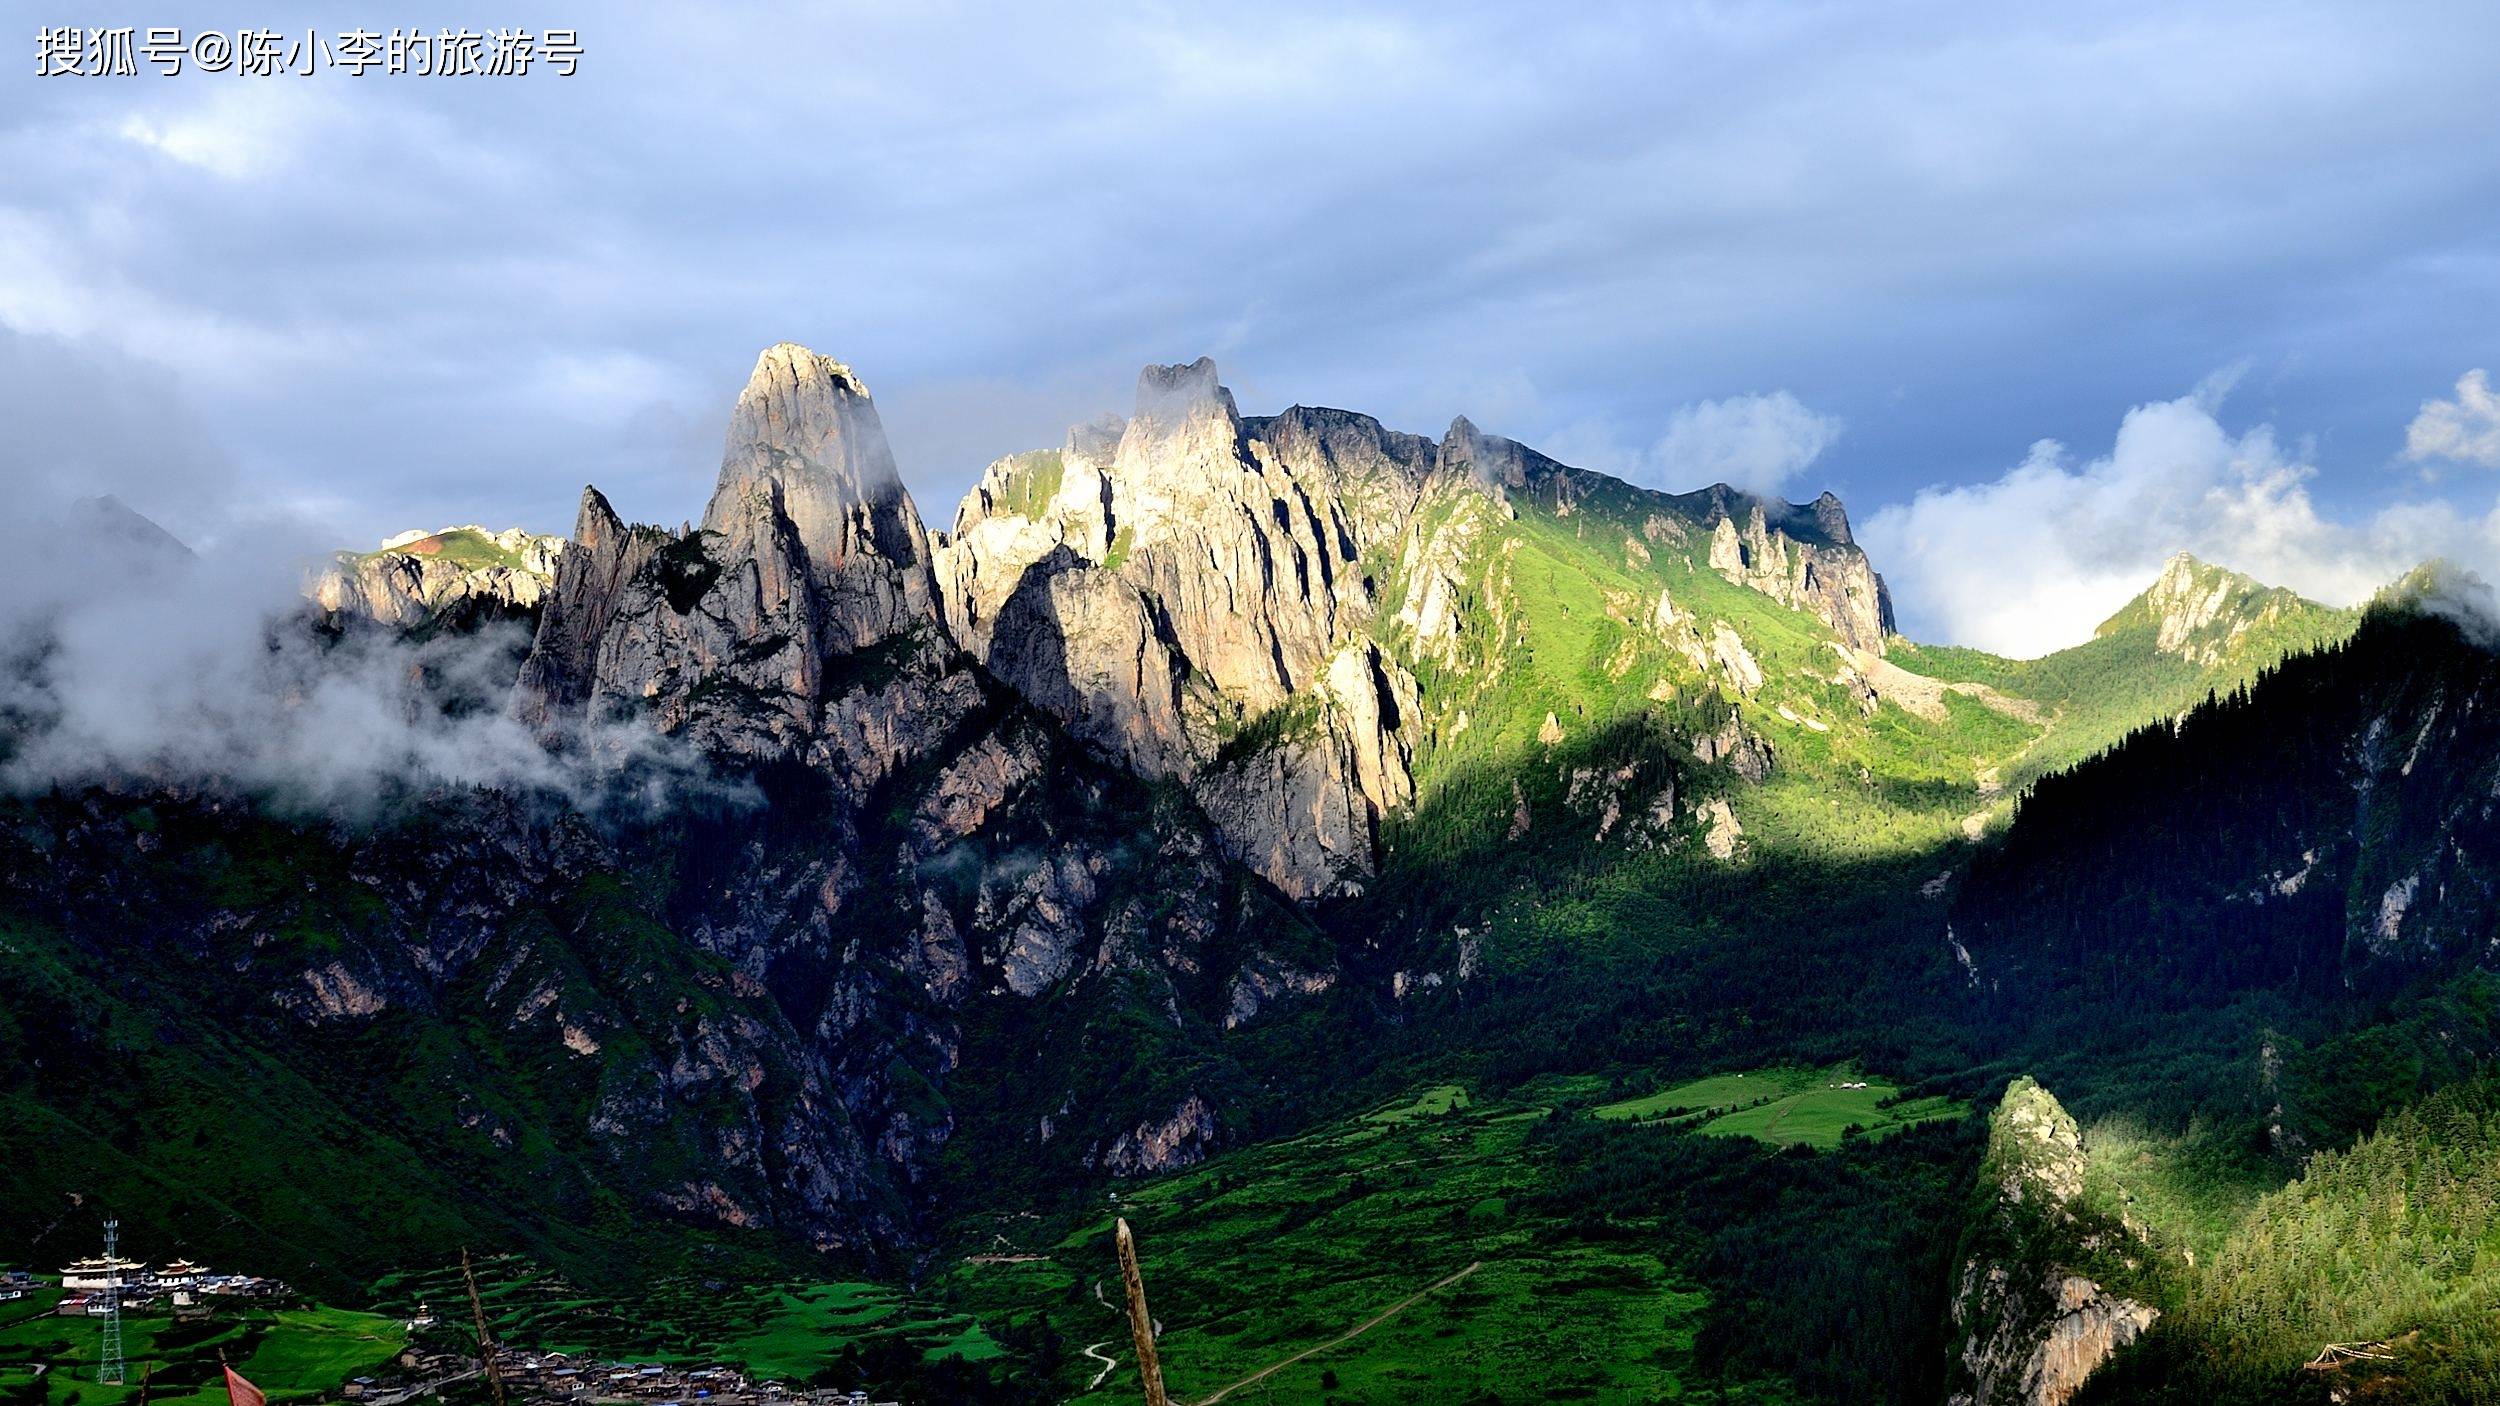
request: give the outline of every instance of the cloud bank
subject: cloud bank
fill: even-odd
[[[335,535],[285,508],[240,501],[232,464],[200,434],[181,397],[145,367],[1,335],[0,416],[19,429],[0,459],[0,497],[10,508],[0,532],[0,785],[22,793],[89,783],[164,783],[241,789],[287,812],[372,822],[434,788],[470,786],[554,796],[581,810],[621,815],[719,791],[694,749],[635,723],[599,724],[545,740],[516,718],[511,694],[524,638],[516,630],[409,643],[377,631],[321,632],[303,594],[307,565],[325,561]],[[122,501],[155,506],[196,550]]]
[[[2364,519],[2345,521],[2321,511],[2310,490],[2319,470],[2263,423],[2234,434],[2219,416],[2228,381],[2217,381],[2178,399],[2139,405],[2125,414],[2109,453],[2080,463],[2056,441],[2038,441],[2023,461],[1993,481],[1929,488],[1868,518],[1858,535],[1889,581],[1907,633],[2029,658],[2087,640],[2096,626],[2148,585],[2166,557],[2180,550],[2330,604],[2352,604],[2429,557],[2442,556],[2490,577],[2500,556],[2500,505],[2478,517],[2437,501],[2397,502]]]
[[[1667,405],[1786,385],[1851,428],[1810,470],[1855,503],[2003,468],[2004,447],[2043,434],[2088,443],[2113,409],[2241,356],[2284,362],[2281,427],[2376,446],[2399,436],[2425,389],[2490,358],[2500,7],[2447,0],[2390,9],[2289,0],[2074,6],[1735,6],[1704,0],[1602,8],[1301,3],[1244,10],[1123,0],[1082,7],[755,3],[687,23],[675,7],[620,0],[579,21],[589,51],[578,77],[468,82],[215,75],[16,83],[0,116],[0,325],[85,339],[175,369],[268,499],[321,502],[354,541],[472,518],[563,531],[585,478],[667,520],[701,511],[720,420],[759,348],[787,336],[852,362],[877,390],[903,475],[938,519],[990,460],[1127,401],[1138,366],[1215,355],[1252,412],[1299,402],[1345,406],[1430,434],[1458,415],[1532,444],[1587,422],[1645,454]],[[187,21],[335,31],[337,5],[258,0],[251,13]],[[1506,385],[1545,388],[1531,414],[1505,408]]]
[[[694,750],[634,723],[588,725],[549,742],[515,717],[512,680],[527,637],[517,626],[411,644],[376,630],[324,633],[301,595],[303,561],[252,543],[195,554],[116,503],[89,500],[51,515],[33,539],[8,547],[0,582],[0,784],[22,793],[89,784],[177,784],[240,789],[284,812],[370,824],[441,788],[477,787],[554,797],[586,813],[647,813],[714,786]]]

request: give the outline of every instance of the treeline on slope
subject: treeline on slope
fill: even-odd
[[[1941,1390],[1951,1236],[1937,1233],[1958,1215],[1985,1136],[1976,1121],[1915,1126],[1880,1141],[1848,1139],[1834,1152],[1768,1148],[1753,1141],[1557,1114],[1538,1129],[1538,1140],[1553,1159],[1553,1178],[1530,1209],[1559,1218],[1578,1238],[1665,1240],[1711,1294],[1694,1357],[1707,1378],[1687,1388],[1770,1374],[1789,1379],[1811,1399],[1854,1402],[1934,1401]]]
[[[2494,919],[2500,825],[2485,787],[2500,762],[2500,715],[2476,705],[2500,682],[2500,659],[2474,645],[2450,622],[2405,610],[2375,609],[2350,641],[2288,660],[2250,686],[2213,699],[2176,723],[2144,727],[2092,762],[2040,781],[2002,842],[1977,857],[1953,920],[1991,1000],[2013,1007],[2088,1000],[2149,1011],[2211,1004],[2231,993],[2265,988],[2307,1000],[2395,993],[2475,952]]]
[[[2349,1148],[2317,1154],[2298,1179],[2261,1199],[2211,1261],[2186,1270],[2182,1300],[2157,1332],[2092,1382],[2080,1402],[2249,1403],[2302,1400],[2483,1401],[2500,1395],[2500,1159],[2500,1080],[2485,1074],[2397,1111]],[[2331,1370],[2307,1368],[2322,1357]],[[2329,1354],[2329,1344],[2358,1351]]]

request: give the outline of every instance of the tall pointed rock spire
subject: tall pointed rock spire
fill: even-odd
[[[848,365],[787,341],[764,350],[737,402],[724,447],[721,473],[702,526],[722,539],[716,550],[725,561],[772,556],[794,537],[805,576],[819,596],[834,647],[864,648],[935,614],[930,552],[924,526],[898,472],[877,411],[865,384]]]

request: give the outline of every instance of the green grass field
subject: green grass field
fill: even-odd
[[[610,1359],[690,1365],[731,1364],[763,1377],[799,1382],[825,1371],[847,1348],[897,1340],[918,1348],[927,1359],[954,1356],[984,1362],[1003,1351],[972,1318],[891,1286],[851,1281],[810,1283],[732,1283],[689,1276],[667,1276],[626,1299],[586,1290],[520,1258],[498,1257],[479,1263],[480,1293],[497,1336],[508,1343]],[[378,1290],[390,1303],[458,1304],[464,1292],[456,1267],[387,1278]]]
[[[1477,1099],[1448,1084],[1295,1140],[1247,1148],[1188,1171],[1120,1191],[1102,1213],[1074,1223],[1003,1217],[981,1220],[974,1234],[996,1253],[958,1261],[936,1285],[988,1323],[1037,1333],[1063,1344],[1056,1379],[1074,1397],[1102,1376],[1101,1399],[1121,1399],[1135,1384],[1112,1249],[1113,1217],[1130,1220],[1158,1319],[1166,1379],[1176,1401],[1233,1403],[1538,1401],[1649,1402],[1681,1397],[1706,1296],[1663,1255],[1664,1236],[1589,1241],[1520,1208],[1549,1178],[1537,1134],[1551,1110],[1528,1102]],[[1729,1383],[1729,1401],[1784,1400],[1776,1384]],[[1103,1355],[1121,1364],[1104,1378]]]
[[[1592,1111],[1598,1119],[1681,1122],[1706,1135],[1747,1137],[1774,1144],[1801,1144],[1826,1149],[1837,1146],[1852,1126],[1868,1137],[1881,1137],[1916,1123],[1967,1116],[1968,1106],[1939,1095],[1897,1102],[1899,1087],[1843,1066],[1828,1070],[1770,1069],[1710,1076],[1649,1095],[1602,1106]]]
[[[1437,1117],[1469,1106],[1469,1098],[1465,1088],[1457,1085],[1443,1085],[1426,1089],[1413,1101],[1384,1108],[1367,1115],[1367,1122],[1382,1124],[1399,1124],[1421,1117]]]
[[[784,1380],[805,1380],[823,1369],[847,1346],[897,1334],[922,1345],[924,1357],[958,1356],[977,1362],[1000,1356],[1002,1350],[974,1320],[958,1315],[933,1313],[890,1288],[862,1283],[831,1283],[796,1289],[767,1290],[765,1296],[780,1306],[749,1335],[722,1341],[715,1356],[741,1365],[751,1373]]]
[[[119,1387],[94,1382],[101,1334],[97,1319],[60,1317],[48,1311],[61,1295],[51,1288],[5,1307],[22,1311],[0,1316],[0,1400],[65,1406],[74,1395],[79,1406],[117,1406],[137,1400],[142,1373],[153,1371],[150,1400],[163,1406],[223,1406],[226,1397],[217,1371],[220,1353],[276,1403],[334,1399],[343,1382],[384,1368],[406,1345],[406,1332],[397,1318],[332,1308],[222,1310],[205,1322],[178,1322],[167,1316],[125,1315],[123,1332],[129,1380]]]

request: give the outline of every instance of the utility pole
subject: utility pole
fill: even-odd
[[[1134,1342],[1147,1406],[1169,1406],[1156,1350],[1154,1323],[1148,1308],[1141,1272],[1138,1265],[1131,1230],[1124,1217],[1117,1220],[1116,1241]]]
[[[104,1226],[104,1281],[105,1309],[97,1381],[101,1385],[124,1385],[126,1380],[121,1314],[121,1271],[117,1254],[118,1238],[118,1218],[108,1218]]]
[[[468,1295],[472,1307],[481,1364],[497,1406],[505,1406],[505,1391],[495,1359],[495,1348],[489,1335],[469,1251],[464,1247],[462,1251],[462,1267]]]

